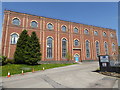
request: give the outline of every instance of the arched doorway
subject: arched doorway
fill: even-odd
[[[75,54],[74,57],[75,62],[79,62],[80,57],[79,54]]]

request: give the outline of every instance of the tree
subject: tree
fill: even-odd
[[[72,55],[71,57],[70,53],[67,52],[66,57],[68,61],[72,59]]]
[[[2,61],[0,61],[2,64],[3,65],[7,64],[7,61],[6,63],[7,57],[5,56],[0,56],[0,60]]]
[[[26,64],[31,64],[32,65],[37,64],[37,62],[41,60],[41,56],[40,49],[39,38],[38,40],[37,36],[35,32],[32,32],[31,37],[30,36],[29,40],[27,44],[28,44],[26,47],[25,61]]]
[[[28,43],[29,35],[27,34],[27,30],[26,30],[22,31],[22,32],[19,37],[18,42],[17,40],[16,50],[14,54],[14,57],[15,63],[22,64],[26,63],[25,62],[25,57],[24,59],[26,51],[26,47]]]

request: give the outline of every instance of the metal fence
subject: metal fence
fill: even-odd
[[[120,68],[120,54],[118,55],[112,55],[108,56],[110,57],[110,66],[119,66]]]

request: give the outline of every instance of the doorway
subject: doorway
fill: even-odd
[[[75,62],[79,62],[79,60],[80,56],[77,54],[75,54],[74,57]]]

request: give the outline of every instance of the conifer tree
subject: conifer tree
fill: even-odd
[[[17,40],[16,50],[14,54],[14,57],[15,63],[24,64],[25,62],[25,57],[24,59],[25,56],[26,48],[29,37],[29,35],[28,35],[26,30],[24,30],[20,35],[18,41]]]
[[[35,32],[32,32],[30,39],[29,37],[29,42],[26,44],[28,44],[26,48],[27,52],[26,53],[25,59],[26,57],[25,62],[27,64],[31,64],[32,65],[37,64],[37,62],[41,60],[41,56],[40,49],[39,38],[38,40],[37,36]]]

